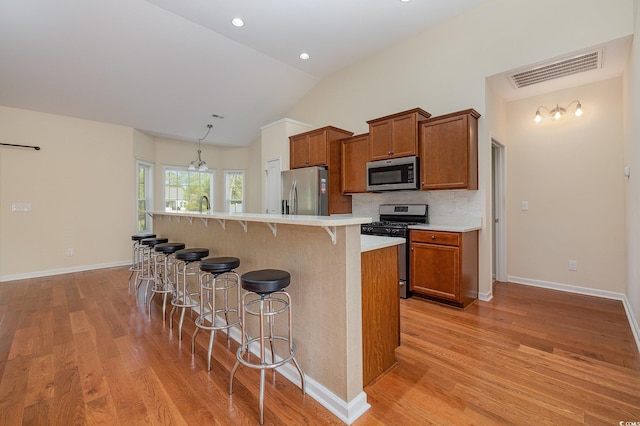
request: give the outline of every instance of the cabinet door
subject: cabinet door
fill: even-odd
[[[327,140],[326,133],[323,131],[311,134],[308,135],[308,166],[327,166]]]
[[[417,123],[414,114],[409,114],[404,116],[399,117],[392,119],[391,147],[392,157],[402,157],[414,155],[417,155],[418,136]]]
[[[459,301],[460,292],[459,285],[459,261],[460,251],[459,247],[442,245],[418,243],[413,242],[411,245],[410,263],[411,267],[410,282],[410,290],[414,292],[428,296],[433,296],[444,299],[455,301]]]
[[[370,124],[369,132],[370,136],[370,160],[378,160],[390,158],[392,154],[391,147],[391,122],[387,120]]]
[[[290,140],[290,156],[291,162],[290,167],[291,169],[305,167],[309,166],[309,145],[308,138],[306,135],[299,137],[292,137]]]
[[[469,122],[469,116],[465,114],[439,120],[431,121],[421,124],[420,131],[421,183],[421,189],[429,190],[444,189],[477,189],[477,142],[471,138],[476,137],[475,132]]]
[[[368,134],[351,137],[342,141],[342,193],[362,193],[367,191],[366,186],[366,164],[369,152],[369,139]]]

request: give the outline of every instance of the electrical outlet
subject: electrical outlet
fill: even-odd
[[[574,260],[569,260],[568,265],[568,269],[571,271],[577,271],[577,262]]]
[[[67,256],[71,257],[72,255],[73,257],[74,252],[73,248],[68,248],[67,251]]]
[[[31,203],[12,203],[11,207],[11,211],[14,212],[27,212],[32,211],[32,208]]]
[[[528,201],[522,201],[521,204],[521,210],[524,211],[528,211],[529,209],[529,205]]]

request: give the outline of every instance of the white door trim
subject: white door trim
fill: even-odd
[[[492,150],[492,218],[497,218],[497,223],[492,223],[491,229],[493,237],[492,242],[495,246],[493,252],[495,255],[495,279],[502,282],[507,281],[507,225],[506,202],[506,146],[491,136]]]

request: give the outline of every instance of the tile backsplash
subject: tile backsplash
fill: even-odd
[[[482,208],[480,191],[450,190],[452,191],[395,191],[376,193],[354,194],[352,198],[352,210],[354,216],[370,216],[375,221],[379,220],[378,208],[380,204],[409,204],[416,203],[429,205],[429,217],[441,219],[448,217],[454,218],[469,217],[482,218]]]

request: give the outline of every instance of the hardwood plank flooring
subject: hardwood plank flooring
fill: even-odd
[[[397,363],[365,388],[371,408],[356,421],[356,425],[491,424],[609,424],[640,421],[640,358],[621,302],[506,283],[496,283],[492,302],[476,302],[464,310],[442,306],[415,297],[401,301],[401,345],[396,351]],[[206,371],[207,332],[198,335],[195,356],[189,352],[193,323],[186,320],[182,343],[161,319],[161,306],[154,302],[150,318],[141,298],[127,292],[128,268],[116,268],[0,283],[0,425],[53,425],[86,424],[221,425],[258,423],[258,371],[242,368],[237,371],[233,396],[228,396],[229,374],[235,360],[236,342],[228,343],[222,332],[216,337],[211,374]],[[269,373],[265,395],[265,423],[291,425],[338,425],[342,422],[280,375],[275,381]]]

